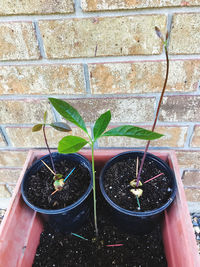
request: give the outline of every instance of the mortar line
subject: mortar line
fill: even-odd
[[[193,122],[165,122],[159,121],[157,125],[159,126],[166,127],[172,126],[173,127],[187,127],[192,126],[197,124],[200,125],[200,123],[195,121]],[[34,123],[29,124],[31,123],[25,124],[27,123],[19,124],[13,124],[5,123],[7,124],[3,124],[2,127],[9,128],[17,128],[19,127],[24,128],[28,128],[33,127]],[[152,125],[152,121],[147,121],[149,122],[144,121],[142,122],[134,122],[133,121],[134,125],[141,126],[146,126],[148,127]],[[124,124],[124,122],[112,122],[111,121],[110,126],[119,126]],[[90,126],[94,123],[89,122],[85,123],[89,126]],[[68,123],[72,126],[73,129],[73,124]],[[51,126],[46,126],[49,127]],[[129,123],[130,125],[130,122]]]
[[[194,132],[194,130],[195,124],[191,125],[189,125],[186,138],[185,145],[186,148],[190,148],[192,139]]]
[[[86,93],[90,95],[91,95],[91,91],[90,84],[89,74],[88,65],[87,64],[83,64],[84,76],[85,83]]]
[[[76,17],[78,17],[82,18],[84,15],[81,8],[81,4],[80,0],[74,0],[75,14]]]
[[[7,134],[6,130],[5,130],[4,126],[0,126],[0,133],[1,133],[3,138],[6,143],[7,146],[12,146],[12,144],[8,135]]]
[[[126,99],[124,98],[129,99],[133,98],[138,99],[143,98],[147,99],[152,98],[159,98],[160,94],[160,92],[154,92],[150,93],[142,92],[144,93],[116,94],[90,94],[92,95],[84,94],[72,94],[66,95],[62,94],[54,94],[53,97],[63,99],[68,99],[72,100],[81,99],[103,99],[101,98],[113,99],[113,95],[115,100],[116,99],[122,99],[120,98]],[[27,98],[33,100],[33,101],[40,100],[47,100],[48,97],[52,97],[53,96],[49,94],[47,95],[25,95],[21,94],[23,95],[2,95],[0,96],[0,100],[5,100],[16,101],[14,100],[22,101]],[[179,91],[173,92],[167,91],[165,94],[164,98],[169,97],[183,96],[194,97],[192,96],[200,97],[200,95],[199,91],[177,92]]]
[[[59,14],[42,14],[36,15],[38,14],[26,15],[22,15],[18,14],[14,15],[9,15],[1,16],[0,18],[0,22],[15,21],[31,21],[35,19],[42,20],[44,20],[69,19],[78,18],[82,18],[103,17],[115,17],[122,16],[143,15],[164,15],[168,13],[170,14],[177,13],[196,13],[200,12],[200,7],[195,6],[185,7],[155,7],[143,9],[137,9],[127,10],[129,9],[123,10],[100,10],[96,12],[83,12],[81,8],[80,9],[79,1],[74,0],[75,4],[75,12],[73,13]]]
[[[12,61],[14,60],[6,61],[1,61],[0,63],[0,67],[7,66],[27,66],[32,65],[30,66],[37,65],[49,65],[72,64],[70,65],[77,64],[84,64],[113,63],[124,63],[154,61],[164,61],[165,57],[163,53],[159,55],[138,55],[122,56],[118,56],[90,57],[86,58],[82,57],[78,58],[60,59],[43,59],[45,58],[38,60],[26,60]],[[169,59],[172,60],[200,60],[200,54],[185,55],[187,54],[183,55],[169,55]]]
[[[42,39],[38,23],[37,21],[33,21],[34,26],[36,34],[36,37],[37,39],[40,52],[40,53],[42,57],[43,58],[44,58],[45,60],[46,56],[43,43],[43,39]]]

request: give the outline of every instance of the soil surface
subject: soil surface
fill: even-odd
[[[53,179],[53,174],[46,168],[48,167],[43,166],[38,170],[36,174],[32,175],[29,179],[27,183],[27,189],[26,194],[29,201],[36,206],[40,208],[47,209],[60,209],[72,204],[78,200],[87,190],[89,186],[91,179],[89,172],[85,167],[78,163],[72,161],[66,160],[62,160],[62,161],[55,163],[56,174],[62,174],[64,179],[74,167],[76,168],[66,181],[64,186],[62,190],[55,193],[55,194],[51,195],[55,190],[53,184],[54,180]]]
[[[97,209],[99,236],[98,240],[94,240],[95,234],[94,235],[93,217],[92,213],[90,220],[75,234],[77,234],[89,240],[85,240],[73,235],[72,233],[63,235],[52,230],[46,224],[44,232],[42,232],[39,246],[38,246],[33,266],[34,267],[42,266],[40,267],[72,267],[76,266],[83,267],[110,267],[108,266],[133,267],[135,266],[140,267],[167,267],[167,264],[164,253],[160,227],[158,226],[154,231],[147,235],[139,236],[125,233],[120,231],[113,225],[107,205],[103,199],[100,200],[98,196]],[[106,245],[115,245],[118,244],[121,246],[113,246],[109,247]]]
[[[159,208],[168,201],[171,195],[172,187],[172,183],[170,179],[166,173],[158,168],[153,160],[146,158],[143,169],[141,174],[141,178],[142,186],[138,187],[143,190],[143,194],[139,197],[139,201],[140,207],[139,207],[137,199],[135,195],[129,191],[134,188],[130,185],[130,181],[136,178],[136,159],[129,158],[115,163],[106,171],[104,179],[104,187],[106,193],[112,201],[121,207],[128,210],[135,211],[147,211]],[[165,173],[160,176],[144,184],[144,182],[160,174],[161,173]],[[141,160],[139,160],[140,165]]]

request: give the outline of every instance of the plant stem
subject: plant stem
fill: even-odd
[[[46,145],[46,146],[48,150],[51,162],[54,173],[56,173],[56,172],[53,160],[51,152],[47,141],[46,133],[45,128],[45,124],[43,124],[43,128],[42,126],[43,130],[43,132]]]
[[[94,158],[94,144],[93,140],[91,144],[92,156],[92,166],[93,182],[93,197],[94,213],[94,217],[95,231],[97,237],[98,235],[97,219],[96,204],[96,190],[95,181],[96,183],[95,178],[95,173]]]
[[[163,98],[167,83],[169,71],[169,63],[167,47],[167,43],[168,42],[164,43],[165,53],[167,63],[166,74],[164,83],[161,95],[159,101],[157,109],[156,114],[152,128],[152,131],[154,131],[157,121],[160,109],[160,108]],[[150,140],[149,140],[146,145],[143,157],[141,163],[139,171],[137,177],[137,181],[136,186],[138,187],[140,179],[141,172],[143,167],[146,156],[146,154],[150,144]]]

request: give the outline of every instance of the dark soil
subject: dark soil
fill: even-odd
[[[143,189],[143,193],[141,197],[139,197],[140,209],[138,205],[136,197],[129,190],[133,188],[130,184],[130,180],[136,179],[136,159],[128,158],[128,159],[115,163],[106,171],[104,179],[104,187],[106,193],[112,201],[121,207],[128,210],[135,211],[147,211],[159,208],[168,201],[171,195],[172,187],[172,183],[167,174],[165,173],[157,178],[147,183],[143,184],[147,180],[163,172],[163,170],[158,169],[158,168],[153,160],[146,158],[143,169],[141,175],[141,181],[143,185],[139,188]],[[140,165],[141,160],[139,160]]]
[[[83,267],[110,267],[108,266],[133,267],[135,266],[140,267],[167,267],[167,263],[165,258],[162,241],[160,227],[158,226],[154,231],[147,235],[139,236],[124,233],[118,230],[113,224],[111,220],[109,211],[104,200],[98,197],[97,206],[98,221],[99,237],[97,241],[94,240],[94,236],[93,215],[91,214],[90,221],[79,230],[76,233],[89,240],[84,240],[71,234],[67,234],[63,235],[54,231],[47,226],[46,226],[44,231],[41,235],[40,243],[37,249],[36,255],[34,260],[33,267],[41,266],[42,267],[72,267],[76,266]],[[116,247],[107,247],[107,245],[112,245],[115,244],[122,244],[122,246]]]
[[[88,169],[87,169],[80,164],[67,160],[63,160],[55,164],[56,173],[62,174],[64,179],[70,171],[75,167],[76,168],[66,181],[64,186],[62,190],[57,192],[53,195],[51,195],[55,190],[53,184],[54,180],[53,179],[53,174],[46,168],[48,167],[43,166],[38,170],[36,174],[32,175],[29,179],[27,183],[27,189],[26,194],[29,201],[36,206],[40,208],[47,209],[60,209],[72,204],[78,200],[87,190],[89,186],[91,179]]]

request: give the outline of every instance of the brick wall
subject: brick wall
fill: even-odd
[[[163,32],[169,31],[170,74],[166,93],[158,121],[157,131],[165,134],[164,138],[151,143],[151,148],[168,149],[176,149],[188,201],[196,202],[200,201],[200,90],[199,86],[200,70],[200,0],[186,1],[174,0],[163,1],[155,0],[146,1],[124,0],[50,0],[46,1],[32,0],[2,0],[0,8],[0,184],[0,197],[8,197],[23,165],[28,149],[36,147],[46,147],[40,133],[31,133],[31,127],[42,119],[44,111],[48,110],[48,121],[59,120],[59,115],[50,108],[47,98],[53,96],[65,99],[78,108],[86,121],[89,129],[93,126],[93,122],[101,112],[110,109],[112,113],[112,125],[120,125],[124,123],[129,123],[150,128],[152,124],[165,74],[165,57],[161,43],[154,31],[154,27],[158,26]],[[145,142],[126,138],[104,138],[98,142],[97,147],[126,147],[139,148],[144,147]],[[58,141],[63,135],[49,128],[47,133],[51,147],[56,147]],[[78,130],[74,129],[75,135]]]

